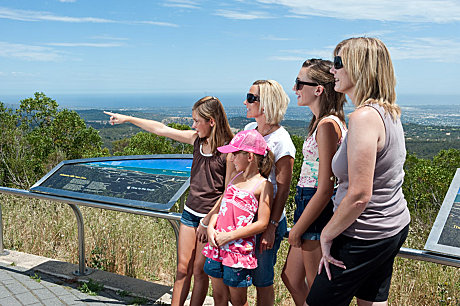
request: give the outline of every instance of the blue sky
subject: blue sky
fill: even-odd
[[[42,91],[49,96],[60,94],[189,92],[209,94],[231,92],[244,94],[255,79],[275,79],[290,91],[302,62],[311,57],[331,58],[334,46],[345,38],[362,35],[381,38],[390,49],[398,80],[398,94],[458,95],[458,69],[456,65],[460,58],[460,1],[447,0],[389,1],[361,0],[336,1],[296,0],[231,0],[227,1],[187,0],[32,0],[10,1],[0,0],[0,95],[19,95],[30,96],[36,91]]]

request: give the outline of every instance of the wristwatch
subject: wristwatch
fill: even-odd
[[[272,219],[271,219],[268,221],[276,227],[278,226],[279,222],[276,221]]]

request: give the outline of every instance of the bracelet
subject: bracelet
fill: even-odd
[[[204,222],[203,224],[202,219],[200,219],[200,222],[199,222],[202,227],[206,229],[207,227],[208,229],[208,225],[204,225]]]
[[[278,222],[274,220],[271,219],[268,221],[276,227],[278,226],[279,222]]]

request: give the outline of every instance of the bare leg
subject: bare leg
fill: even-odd
[[[319,240],[304,240],[302,246],[302,250],[304,267],[307,280],[307,286],[308,290],[305,294],[304,302],[307,296],[315,278],[317,274],[318,270],[319,263],[321,259],[322,255],[321,248]]]
[[[230,295],[230,299],[233,306],[246,306],[248,305],[247,298],[247,287],[229,287]]]
[[[272,284],[271,286],[263,287],[256,287],[257,293],[257,305],[262,306],[273,306],[274,304],[274,296],[275,298],[274,292],[274,288]]]
[[[184,305],[186,299],[190,288],[190,284],[193,271],[193,266],[196,250],[196,243],[195,228],[187,226],[181,223],[179,232],[178,251],[178,264],[176,272],[176,279],[174,283],[171,306],[180,306]]]
[[[203,305],[207,292],[209,285],[209,276],[205,273],[203,269],[205,261],[205,256],[201,252],[205,244],[201,243],[198,240],[196,243],[196,251],[193,269],[193,286],[191,299],[190,306],[199,306]]]
[[[301,248],[290,247],[283,270],[281,275],[283,282],[287,288],[291,295],[294,301],[297,306],[303,305],[308,294],[308,288],[307,284],[305,280],[306,274],[304,267],[304,261],[303,252]]]
[[[213,290],[213,297],[215,306],[228,306],[228,303],[230,295],[229,291],[229,287],[225,285],[222,278],[217,278],[211,277],[210,276]]]

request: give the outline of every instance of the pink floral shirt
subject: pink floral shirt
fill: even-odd
[[[246,191],[239,188],[232,184],[233,180],[243,172],[239,172],[228,185],[222,200],[215,228],[219,232],[229,232],[248,225],[252,223],[258,208],[258,201],[252,192],[266,179],[261,180],[251,191]],[[218,248],[212,247],[208,242],[202,251],[203,255],[216,261],[222,262],[223,265],[234,268],[256,269],[257,265],[257,260],[255,256],[255,236],[252,236],[231,241],[224,245]]]
[[[311,136],[307,137],[303,145],[302,153],[304,157],[303,159],[302,166],[299,179],[297,186],[302,187],[310,187],[317,188],[318,184],[319,158],[318,145],[316,141],[316,137],[317,129],[315,129]],[[333,115],[329,115],[331,116],[324,117],[321,121],[327,118],[334,120],[339,126],[341,130],[341,137],[338,142],[338,146],[341,144],[346,134],[346,129],[343,125],[339,118]]]

